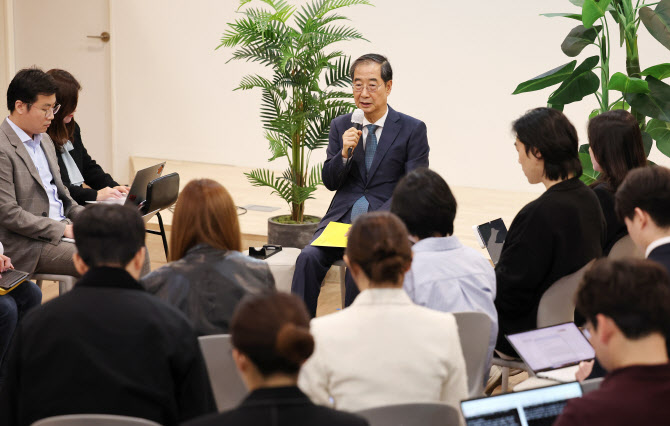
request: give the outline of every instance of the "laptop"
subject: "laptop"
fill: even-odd
[[[7,271],[0,273],[0,296],[8,293],[24,281],[27,280],[30,274],[29,273],[16,270],[12,269],[8,269]]]
[[[117,204],[134,207],[141,207],[146,200],[147,185],[153,180],[161,176],[166,162],[163,162],[138,171],[135,176],[129,192],[127,196],[117,199],[113,199],[101,201],[100,203]]]
[[[575,380],[575,374],[581,361],[592,360],[595,356],[595,351],[579,328],[572,322],[556,325],[505,336],[522,359],[534,373],[538,377],[545,378],[561,382],[570,382]]]
[[[478,239],[481,248],[486,248],[494,265],[497,265],[501,255],[502,249],[507,233],[507,229],[502,219],[499,218],[492,221],[472,227]]]
[[[545,425],[551,425],[562,411],[569,399],[582,397],[582,388],[578,382],[561,384],[529,390],[467,400],[461,402],[461,411],[468,426],[520,425],[524,426]]]

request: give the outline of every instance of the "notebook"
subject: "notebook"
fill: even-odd
[[[575,380],[575,374],[581,361],[590,360],[595,357],[595,351],[578,327],[572,322],[565,323],[505,336],[521,358],[538,377],[551,379],[561,382],[570,382]]]
[[[467,426],[488,426],[511,425],[531,426],[540,425],[551,425],[562,411],[568,400],[582,396],[582,388],[578,382],[567,383],[529,390],[467,400],[461,402],[461,410]]]
[[[503,245],[507,234],[507,229],[502,219],[499,218],[492,221],[479,225],[473,227],[476,235],[482,248],[486,248],[494,265],[498,264],[502,250]]]
[[[30,274],[25,272],[19,271],[12,269],[7,270],[7,271],[0,273],[0,295],[6,294],[12,290],[28,278]]]

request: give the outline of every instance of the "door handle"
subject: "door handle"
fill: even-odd
[[[90,35],[86,37],[89,38],[96,38],[101,40],[101,41],[106,43],[109,42],[110,38],[110,34],[107,32],[102,32],[100,35],[96,36],[92,36]]]

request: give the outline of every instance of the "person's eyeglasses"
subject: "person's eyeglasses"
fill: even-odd
[[[355,83],[354,82],[353,87],[354,92],[361,92],[366,88],[369,93],[373,93],[380,89],[378,88],[384,86],[374,83],[372,83],[367,85],[360,83]]]
[[[44,109],[40,108],[45,114],[45,118],[48,118],[50,113],[54,115],[57,114],[61,107],[61,105],[60,104],[56,104],[53,108],[50,108],[48,107]],[[27,104],[29,107],[33,105],[32,103],[29,103]]]

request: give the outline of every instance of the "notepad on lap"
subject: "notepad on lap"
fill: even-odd
[[[19,271],[12,269],[7,270],[7,271],[0,273],[0,295],[7,294],[28,278],[30,274],[25,272]]]

